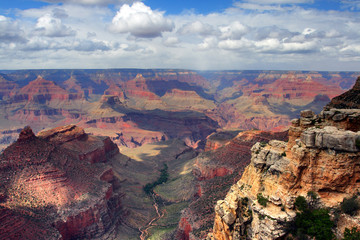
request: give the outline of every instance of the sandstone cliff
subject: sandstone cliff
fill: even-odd
[[[311,111],[302,111],[300,119],[293,120],[289,132],[289,142],[272,140],[268,144],[258,143],[251,148],[252,153],[251,162],[246,168],[240,180],[232,186],[224,200],[218,201],[215,207],[215,216],[213,233],[208,235],[208,239],[278,239],[286,237],[289,232],[288,223],[294,220],[298,211],[294,207],[295,199],[299,196],[308,197],[316,194],[319,198],[317,203],[318,207],[330,208],[330,215],[335,221],[333,232],[337,238],[341,238],[345,228],[360,227],[359,212],[352,216],[336,212],[344,198],[350,198],[357,195],[360,190],[360,134],[359,130],[360,122],[360,109],[332,109],[333,101],[317,116]],[[354,89],[345,94],[347,98],[341,98],[349,106],[356,106],[352,103],[358,99],[356,88],[360,82],[359,78]],[[332,100],[338,102],[340,98]]]

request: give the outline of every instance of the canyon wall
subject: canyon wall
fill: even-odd
[[[358,78],[357,82],[352,90],[330,102],[319,115],[315,115],[311,110],[301,112],[301,118],[292,120],[292,124],[289,130],[289,142],[273,140],[267,144],[257,143],[251,148],[252,154],[250,164],[246,168],[240,180],[233,185],[224,199],[217,202],[215,209],[215,216],[213,233],[209,234],[208,239],[277,239],[285,237],[289,234],[288,223],[294,220],[298,212],[294,205],[295,199],[299,196],[303,196],[310,201],[312,195],[318,196],[317,203],[318,207],[330,208],[330,214],[333,218],[338,217],[333,230],[337,238],[341,238],[345,228],[359,227],[360,223],[357,212],[353,217],[343,213],[336,213],[342,201],[357,195],[360,189],[360,134],[359,130],[360,118],[360,112],[358,108],[336,109],[332,106],[344,106],[344,102],[349,106],[354,107],[359,96],[356,91],[360,78]]]

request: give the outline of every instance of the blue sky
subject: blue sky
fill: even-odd
[[[144,0],[143,2],[147,5],[151,6],[154,9],[158,9],[164,11],[168,14],[179,14],[184,11],[191,10],[195,11],[196,13],[205,14],[222,11],[232,6],[232,4],[237,1],[231,0],[202,0],[198,1],[192,0],[172,1],[166,0]],[[38,8],[53,4],[51,3],[39,0],[38,1],[28,0],[2,0],[0,7],[1,11],[6,11],[10,9],[21,9]],[[315,1],[309,1],[301,4],[302,6],[310,8],[315,8],[323,10],[343,10],[347,8],[340,8],[345,5],[337,0],[317,0]],[[57,3],[61,5],[61,0]],[[355,1],[348,1],[351,2],[357,2]]]
[[[173,68],[200,69],[271,69],[298,70],[347,70],[360,71],[360,18],[359,14],[360,0],[241,0],[206,1],[124,0],[41,0],[37,1],[23,0],[0,0],[0,69],[47,68]]]

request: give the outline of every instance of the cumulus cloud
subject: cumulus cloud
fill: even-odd
[[[249,32],[249,28],[246,26],[237,21],[234,22],[227,26],[223,26],[219,27],[221,34],[220,38],[223,39],[239,39],[247,33]]]
[[[24,35],[24,34],[23,30],[21,30],[18,24],[10,19],[4,16],[0,15],[0,40],[1,42],[10,43],[14,43],[25,42],[27,41]]]
[[[217,44],[218,42],[216,38],[214,37],[208,37],[206,38],[205,38],[203,42],[198,45],[199,50],[206,50],[214,48]]]
[[[64,19],[68,17],[68,13],[63,9],[59,8],[56,8],[52,10],[52,15],[56,18],[60,19]]]
[[[240,50],[247,51],[254,45],[253,41],[251,41],[247,39],[235,40],[228,39],[226,40],[220,41],[218,45],[219,48],[227,50]]]
[[[210,35],[214,33],[214,27],[208,24],[204,24],[204,23],[200,21],[196,21],[194,22],[188,23],[183,25],[178,31],[181,34],[195,34],[204,35],[202,36]]]
[[[19,10],[14,17],[0,16],[0,65],[4,68],[13,68],[19,66],[26,68],[34,68],[34,59],[39,58],[40,67],[85,67],[107,68],[112,67],[173,68],[232,69],[243,68],[260,69],[264,68],[291,69],[320,69],[325,70],[358,69],[359,59],[360,16],[351,9],[357,6],[355,1],[341,1],[347,8],[329,11],[323,9],[317,10],[308,5],[304,9],[301,4],[308,4],[313,1],[301,0],[249,0],[235,2],[230,9],[209,14],[196,14],[196,12],[185,12],[175,15],[167,15],[163,12],[152,9],[142,2],[136,2],[131,5],[132,1],[119,7],[116,12],[106,4],[124,3],[124,1],[107,0],[103,1],[89,0],[76,1],[82,4],[73,4],[75,1],[64,0],[63,4],[49,5],[39,8]],[[52,0],[48,2],[61,2]],[[248,8],[244,9],[246,3]]]
[[[45,14],[45,15],[39,18],[36,25],[35,32],[40,35],[43,35],[49,37],[61,37],[72,36],[76,35],[76,31],[72,30],[71,28],[66,26],[62,23],[61,19],[54,17],[50,14]]]
[[[136,2],[131,5],[125,4],[123,5],[112,20],[112,24],[110,28],[111,31],[117,33],[129,33],[135,37],[146,38],[152,38],[156,37],[161,36],[162,32],[168,32],[172,31],[174,27],[174,23],[170,20],[164,17],[164,12],[153,10],[141,2]]]

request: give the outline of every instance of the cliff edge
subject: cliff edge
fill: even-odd
[[[289,142],[273,140],[266,144],[257,142],[251,149],[252,153],[251,162],[246,168],[240,180],[232,186],[224,200],[218,201],[215,207],[215,216],[213,232],[208,235],[208,239],[224,240],[247,239],[283,239],[291,235],[291,226],[297,223],[302,213],[295,203],[301,198],[306,200],[311,209],[324,209],[324,213],[332,224],[331,234],[338,238],[342,238],[345,229],[360,228],[360,215],[358,210],[349,215],[340,210],[342,203],[348,199],[359,201],[360,183],[360,109],[356,105],[359,95],[360,78],[358,78],[354,88],[346,93],[332,100],[318,116],[311,111],[302,111],[300,119],[292,119],[292,125],[289,130]],[[308,213],[315,211],[307,209]],[[343,108],[333,108],[347,106]]]

